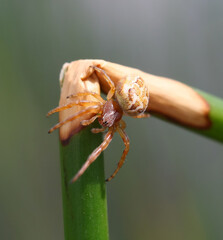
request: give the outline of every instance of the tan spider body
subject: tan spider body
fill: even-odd
[[[116,174],[122,166],[129,150],[129,139],[124,130],[126,126],[125,122],[122,119],[123,113],[136,118],[148,117],[150,115],[144,113],[148,106],[149,99],[148,90],[143,80],[138,76],[129,76],[118,83],[116,87],[105,71],[92,65],[93,70],[103,75],[110,87],[107,97],[107,102],[96,93],[90,92],[86,92],[68,96],[67,98],[79,99],[77,101],[58,107],[52,110],[47,114],[48,116],[56,112],[59,112],[77,105],[86,107],[85,109],[78,112],[57,124],[48,131],[50,133],[63,125],[88,113],[93,113],[93,117],[87,120],[84,120],[80,123],[84,126],[90,125],[92,123],[98,118],[99,123],[103,128],[94,128],[90,131],[94,133],[104,132],[108,127],[108,132],[106,133],[103,141],[100,146],[95,149],[78,172],[72,179],[71,182],[75,182],[97,158],[108,146],[112,139],[115,132],[117,131],[120,135],[125,145],[124,151],[116,169],[112,175],[105,181],[110,181]],[[96,101],[79,100],[84,96],[93,96]]]

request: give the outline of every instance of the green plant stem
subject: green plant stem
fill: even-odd
[[[211,125],[206,129],[202,129],[190,127],[188,127],[178,122],[174,121],[163,115],[155,113],[153,114],[154,116],[169,122],[172,123],[176,124],[188,130],[190,130],[196,133],[212,139],[223,143],[223,99],[220,98],[202,91],[197,89],[193,89],[196,91],[206,100],[210,107],[210,111],[208,114],[208,118],[210,119]]]
[[[211,121],[211,126],[209,129],[205,130],[194,130],[198,133],[211,138],[218,141],[223,142],[223,99],[217,97],[197,89],[195,89],[208,103],[210,106],[210,110],[209,117]]]
[[[64,220],[65,240],[108,240],[107,204],[106,199],[105,178],[104,171],[103,153],[97,159],[75,183],[71,184],[69,183],[72,177],[76,174],[93,150],[102,143],[102,138],[101,134],[93,134],[90,130],[93,125],[91,125],[72,137],[67,145],[63,146],[60,142],[62,185]]]

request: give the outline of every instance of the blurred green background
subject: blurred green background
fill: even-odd
[[[15,240],[64,239],[63,232],[58,133],[47,135],[47,130],[57,121],[57,117],[46,119],[46,112],[58,105],[59,95],[58,74],[63,63],[79,59],[98,58],[142,69],[147,72],[172,78],[223,98],[223,46],[223,1],[215,0],[191,0],[187,1],[173,0],[104,1],[100,0],[90,1],[26,0],[18,1],[12,0],[8,1],[0,0],[0,100],[1,108],[0,195],[0,239]],[[128,240],[138,239],[169,240],[214,240],[223,240],[223,149],[222,145],[155,118],[145,119],[136,119],[126,118],[131,145],[127,162],[115,179],[107,184],[109,223],[111,240],[117,239]],[[110,176],[114,169],[124,147],[120,139],[116,137],[105,153],[106,167],[106,176]]]

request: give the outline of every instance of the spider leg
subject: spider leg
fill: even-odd
[[[104,139],[100,146],[96,148],[88,158],[76,175],[72,178],[70,182],[72,183],[76,181],[86,170],[97,158],[101,153],[103,151],[107,148],[113,137],[114,133],[114,131],[112,127],[107,133],[104,138]]]
[[[104,78],[109,85],[110,87],[110,89],[107,95],[107,100],[110,100],[113,96],[115,92],[115,86],[113,82],[110,78],[106,73],[105,71],[100,68],[99,68],[95,66],[91,66],[93,69],[104,76]]]
[[[53,127],[47,132],[50,133],[56,129],[59,128],[68,122],[72,121],[77,118],[79,118],[79,117],[88,113],[98,113],[100,110],[101,109],[100,106],[91,106],[93,107],[89,107],[76,113],[64,120],[60,122]]]
[[[146,113],[141,113],[143,114],[140,114],[136,116],[131,116],[134,118],[146,118],[150,117],[150,114]]]
[[[116,169],[112,175],[107,179],[105,180],[108,181],[109,181],[114,178],[117,173],[124,163],[127,153],[128,155],[129,147],[129,139],[127,135],[124,130],[120,127],[117,127],[117,130],[121,137],[125,145],[125,149],[124,150],[121,158]]]
[[[124,131],[125,127],[126,129],[126,125],[125,121],[121,119],[119,123],[120,123],[120,129],[121,127]]]
[[[72,94],[66,97],[69,98],[74,98],[82,96],[89,96],[90,95],[94,97],[100,101],[102,103],[106,102],[105,101],[99,94],[92,92],[81,92],[83,93]]]
[[[74,106],[87,106],[85,107],[93,106],[97,106],[102,104],[98,102],[87,101],[85,100],[80,100],[78,101],[66,104],[62,106],[57,107],[48,112],[47,115],[48,116],[52,115],[54,113],[62,111],[66,109],[72,108]]]
[[[106,128],[92,128],[91,131],[93,133],[98,133],[102,132],[106,130]]]
[[[96,115],[94,116],[88,120],[82,120],[81,123],[82,126],[86,126],[89,125],[95,121],[100,115]]]

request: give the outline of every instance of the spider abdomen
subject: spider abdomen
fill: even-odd
[[[146,85],[144,81],[141,77],[137,76],[128,76],[124,79],[123,79],[117,84],[116,89],[115,95],[118,102],[121,107],[125,113],[131,116],[136,116],[142,113],[147,109],[149,101],[149,93]]]

